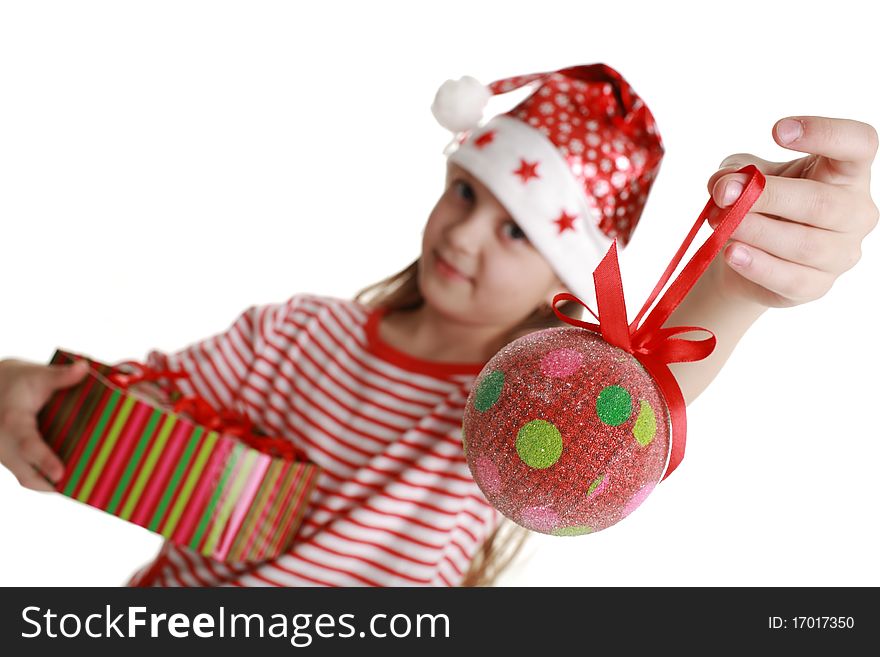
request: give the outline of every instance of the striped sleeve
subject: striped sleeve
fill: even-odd
[[[153,349],[148,352],[145,362],[151,367],[185,372],[189,378],[177,379],[176,384],[185,395],[197,394],[209,402],[214,408],[239,410],[240,395],[245,381],[254,366],[257,354],[261,352],[268,337],[298,302],[300,295],[296,295],[284,302],[249,306],[236,317],[226,330],[191,344],[177,351],[169,352]]]

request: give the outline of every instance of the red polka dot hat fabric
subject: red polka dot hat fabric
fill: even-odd
[[[604,64],[565,70],[552,74],[543,80],[537,92],[521,103],[509,114],[531,125],[547,137],[559,150],[570,165],[571,170],[588,195],[595,199],[601,212],[600,229],[607,235],[619,238],[619,247],[627,244],[640,217],[664,151],[653,117],[647,107],[620,75]],[[517,87],[515,79],[491,83],[490,88],[495,93]]]

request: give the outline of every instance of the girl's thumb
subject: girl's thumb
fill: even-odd
[[[61,388],[73,385],[82,379],[89,369],[87,361],[79,360],[72,364],[56,365],[51,365],[52,375],[50,383],[52,388]]]

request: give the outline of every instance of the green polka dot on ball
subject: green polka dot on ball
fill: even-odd
[[[590,485],[587,491],[588,496],[592,494],[599,486],[605,478],[604,474],[596,478]]]
[[[581,535],[593,532],[593,528],[586,525],[576,525],[574,526],[564,527],[555,529],[552,531],[552,535],[557,536],[574,536]]]
[[[652,407],[646,400],[640,400],[641,405],[641,409],[634,426],[632,432],[638,443],[642,446],[648,445],[653,439],[657,431],[656,417]]]
[[[500,370],[495,370],[482,379],[477,388],[474,403],[474,407],[481,412],[487,410],[497,402],[501,394],[504,382],[504,373]]]
[[[617,426],[623,423],[630,417],[632,410],[632,399],[627,390],[620,386],[616,385],[612,385],[604,388],[597,397],[596,404],[596,409],[599,419],[605,424],[611,426]]]
[[[543,419],[536,419],[528,422],[519,430],[516,440],[516,447],[518,454],[522,461],[532,468],[543,469],[551,466],[558,460],[562,453],[563,447],[561,434],[555,425]]]

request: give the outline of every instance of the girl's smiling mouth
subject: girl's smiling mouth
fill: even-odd
[[[437,250],[433,251],[435,267],[440,274],[447,278],[461,280],[470,282],[472,280],[470,277],[466,276],[446,261],[442,257]]]

